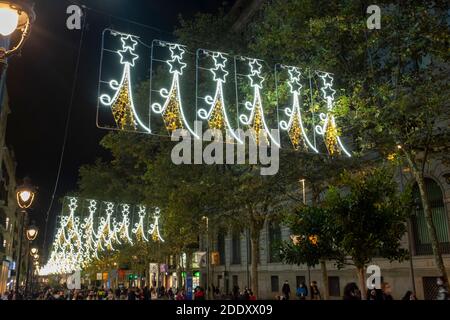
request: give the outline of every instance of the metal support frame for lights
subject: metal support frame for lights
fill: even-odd
[[[0,0],[0,36],[7,37],[11,36],[16,31],[21,32],[19,41],[10,49],[8,48],[0,48],[0,75],[7,66],[7,58],[19,52],[23,46],[30,33],[32,23],[35,21],[35,17],[34,6],[27,1],[21,0],[12,0],[8,1],[4,0]]]

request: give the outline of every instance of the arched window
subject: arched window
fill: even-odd
[[[432,212],[433,220],[436,230],[438,239],[440,244],[441,253],[450,253],[450,246],[448,220],[448,217],[443,200],[443,196],[441,188],[433,179],[425,178],[425,186]],[[412,221],[415,245],[415,255],[432,255],[431,239],[428,230],[419,190],[417,183],[413,189],[413,198],[415,203],[415,207],[413,212]]]

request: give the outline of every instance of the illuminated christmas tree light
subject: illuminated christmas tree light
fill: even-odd
[[[109,83],[110,88],[115,91],[115,95],[112,97],[107,94],[101,95],[99,99],[102,104],[110,107],[115,121],[118,128],[122,130],[132,130],[136,131],[138,125],[143,128],[146,132],[151,133],[150,127],[142,121],[136,111],[133,100],[131,78],[131,68],[135,66],[135,61],[140,57],[135,53],[135,49],[137,42],[133,36],[121,34],[122,50],[116,51],[120,57],[120,63],[124,66],[121,81],[111,80]]]
[[[316,132],[324,137],[326,146],[330,155],[333,155],[341,151],[345,153],[349,158],[352,155],[347,151],[342,142],[339,135],[334,115],[332,113],[334,106],[334,96],[336,92],[333,88],[333,84],[334,78],[328,73],[321,73],[320,76],[322,80],[323,84],[321,90],[324,98],[327,103],[327,113],[321,113],[320,118],[323,123],[322,126],[316,126]]]
[[[182,104],[180,89],[180,77],[183,73],[183,69],[187,67],[187,63],[181,62],[186,51],[183,46],[176,44],[170,44],[165,42],[159,41],[160,46],[169,46],[171,54],[171,59],[165,61],[170,67],[169,73],[173,75],[170,89],[163,88],[159,90],[161,97],[165,99],[164,105],[162,107],[160,103],[152,103],[152,109],[154,113],[162,115],[167,131],[171,134],[173,131],[181,129],[187,129],[195,138],[199,139],[199,136],[192,130],[187,121]]]
[[[225,101],[224,99],[223,86],[229,73],[225,70],[228,59],[224,57],[224,53],[216,52],[211,53],[204,50],[202,51],[213,57],[215,67],[208,70],[213,74],[214,83],[216,81],[216,88],[214,98],[208,95],[204,99],[209,106],[209,111],[202,109],[198,110],[198,114],[201,119],[208,121],[209,128],[222,131],[225,130],[239,143],[243,143],[241,139],[236,135],[232,127],[228,118]]]
[[[148,242],[148,239],[145,234],[144,227],[144,219],[146,215],[146,207],[144,206],[139,206],[139,213],[138,211],[139,218],[139,222],[134,225],[136,226],[132,229],[132,233],[135,234],[137,241],[141,241]]]
[[[161,236],[160,234],[159,227],[160,209],[156,207],[153,215],[154,221],[151,225],[150,223],[150,228],[148,231],[148,233],[152,236],[152,240],[157,242],[158,241],[164,242],[164,240]]]
[[[249,63],[251,73],[246,76],[250,79],[254,97],[253,102],[246,101],[245,105],[247,110],[251,112],[249,116],[241,114],[239,118],[241,123],[248,126],[252,129],[255,142],[258,145],[263,137],[268,144],[269,140],[267,136],[277,147],[281,147],[279,143],[271,134],[265,120],[263,106],[260,91],[263,87],[262,83],[264,82],[265,78],[261,76],[262,66],[257,59],[251,59]]]
[[[129,235],[130,217],[129,219],[130,211],[130,205],[126,204],[122,204],[122,220],[121,222],[117,222],[116,223],[115,218],[113,223],[115,236],[120,244],[124,243],[133,244],[131,237]]]
[[[302,116],[300,105],[300,98],[301,90],[303,87],[300,81],[302,75],[300,69],[296,67],[288,67],[289,79],[288,83],[293,99],[292,107],[287,107],[284,111],[289,118],[288,122],[284,121],[280,121],[280,129],[287,131],[294,149],[297,150],[302,146],[311,148],[314,152],[318,153],[317,148],[312,144],[307,135],[305,131]]]

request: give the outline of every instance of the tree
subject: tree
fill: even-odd
[[[365,273],[366,267],[374,257],[386,258],[392,261],[396,260],[401,261],[407,257],[407,251],[401,247],[400,241],[406,230],[406,219],[411,209],[411,197],[409,192],[398,194],[397,185],[394,180],[392,171],[384,167],[369,169],[362,172],[352,173],[347,172],[343,174],[340,185],[331,187],[327,193],[325,203],[332,217],[329,221],[333,236],[336,240],[336,246],[341,252],[337,261],[339,265],[350,264],[356,267],[362,294],[366,295]],[[346,258],[351,256],[351,262]]]
[[[320,263],[324,286],[324,299],[328,300],[328,275],[326,267],[326,261],[341,259],[340,252],[336,246],[336,240],[333,233],[334,229],[332,213],[325,208],[314,206],[305,206],[300,208],[293,214],[287,217],[286,222],[292,233],[292,241],[285,241],[280,245],[281,256],[286,263],[291,264],[305,264],[309,267],[314,267]]]
[[[343,132],[351,132],[354,138],[354,152],[363,156],[384,158],[393,153],[397,153],[409,168],[415,181],[418,185],[425,214],[436,264],[445,282],[448,282],[436,234],[424,181],[424,171],[431,158],[448,164],[450,144],[448,125],[449,121],[449,64],[447,59],[449,38],[446,1],[397,2],[383,1],[376,3],[381,7],[382,25],[381,30],[368,30],[366,24],[367,18],[366,9],[371,3],[367,1],[341,1],[337,2],[304,0],[275,0],[262,7],[261,13],[248,30],[249,46],[262,57],[293,65],[307,65],[313,69],[328,70],[336,75],[335,81],[340,91],[336,103],[336,114],[343,125]]]

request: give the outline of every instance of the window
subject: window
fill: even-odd
[[[273,222],[269,224],[269,231],[268,229],[269,237],[269,261],[270,263],[274,263],[281,262],[280,256],[279,253],[279,246],[281,242],[281,229],[279,224],[274,222]]]
[[[442,253],[446,254],[450,254],[450,245],[448,225],[448,219],[443,200],[443,195],[440,187],[434,180],[427,178],[425,180],[425,186],[429,199],[433,220],[436,230]],[[423,209],[418,186],[417,183],[413,189],[413,198],[415,202],[415,207],[413,211],[412,224],[414,237],[415,253],[417,255],[431,255],[432,251],[431,242]]]
[[[237,275],[233,275],[232,278],[233,287],[239,286],[238,285],[238,277]]]
[[[299,287],[301,283],[305,283],[306,286],[306,281],[305,276],[296,276],[296,288],[300,288]]]
[[[220,265],[224,265],[225,263],[225,233],[222,229],[221,231],[219,231],[217,238],[217,250],[219,253],[219,263]]]
[[[240,232],[233,232],[232,237],[232,264],[241,264],[241,253],[240,236]]]
[[[271,291],[274,292],[279,292],[279,277],[277,276],[271,276]]]
[[[329,296],[339,297],[341,296],[340,287],[339,277],[335,276],[332,276],[328,277]]]

